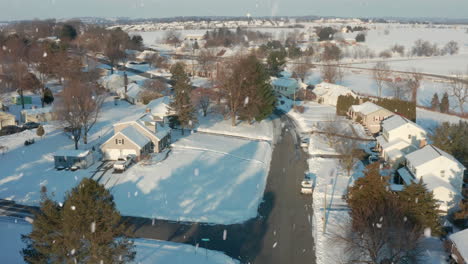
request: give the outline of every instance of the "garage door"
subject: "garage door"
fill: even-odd
[[[124,149],[126,150],[120,149],[107,149],[104,154],[104,159],[107,160],[118,160],[119,158],[123,158],[131,154],[134,155],[138,156],[135,150],[130,150]]]

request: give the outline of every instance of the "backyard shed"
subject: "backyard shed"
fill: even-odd
[[[94,159],[91,151],[87,150],[58,150],[54,155],[55,168],[69,168],[75,166],[81,169],[86,169],[94,163]]]

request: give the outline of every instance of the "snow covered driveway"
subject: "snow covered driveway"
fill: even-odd
[[[257,208],[262,198],[269,169],[272,149],[269,142],[261,141],[254,141],[243,139],[209,134],[195,133],[179,139],[173,145],[172,150],[167,159],[160,163],[149,165],[137,164],[122,174],[116,174],[108,173],[99,181],[112,190],[118,208],[122,214],[127,215],[181,221],[204,222],[220,224],[230,224],[242,222],[257,215]]]

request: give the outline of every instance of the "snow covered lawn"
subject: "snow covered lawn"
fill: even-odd
[[[144,239],[135,239],[134,242],[136,253],[136,257],[134,263],[149,264],[157,263],[160,264],[179,264],[192,263],[196,264],[200,263],[213,264],[234,264],[239,262],[227,256],[220,252],[211,250],[207,250],[189,245],[164,241]],[[31,233],[32,227],[29,223],[19,220],[1,217],[0,220],[0,243],[1,259],[2,263],[25,263],[20,252],[25,246],[21,239],[21,235]]]
[[[264,120],[260,122],[256,122],[250,125],[246,122],[242,122],[238,121],[238,123],[234,128],[231,124],[231,119],[224,120],[223,115],[210,114],[205,117],[199,115],[199,126],[196,128],[198,131],[211,133],[216,134],[221,134],[242,137],[253,139],[262,140],[273,140],[273,123],[270,119]]]
[[[167,159],[157,164],[148,165],[140,164],[135,165],[122,174],[107,173],[100,182],[112,190],[118,208],[122,214],[162,219],[229,224],[242,222],[257,215],[257,209],[262,198],[269,169],[272,149],[269,142],[249,140],[208,134],[194,133],[180,139],[173,143],[172,150]]]
[[[416,123],[425,129],[429,132],[433,131],[436,127],[440,125],[444,122],[454,123],[458,123],[459,121],[463,121],[468,122],[468,119],[466,119],[456,116],[446,114],[438,112],[428,110],[421,108],[417,108],[417,109],[416,113],[417,117]]]

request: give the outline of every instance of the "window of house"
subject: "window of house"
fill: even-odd
[[[409,133],[408,138],[409,139],[411,139],[411,135]]]
[[[116,139],[116,144],[119,145],[123,145],[124,143],[124,139]]]
[[[445,170],[441,170],[440,173],[441,177],[445,177]]]

